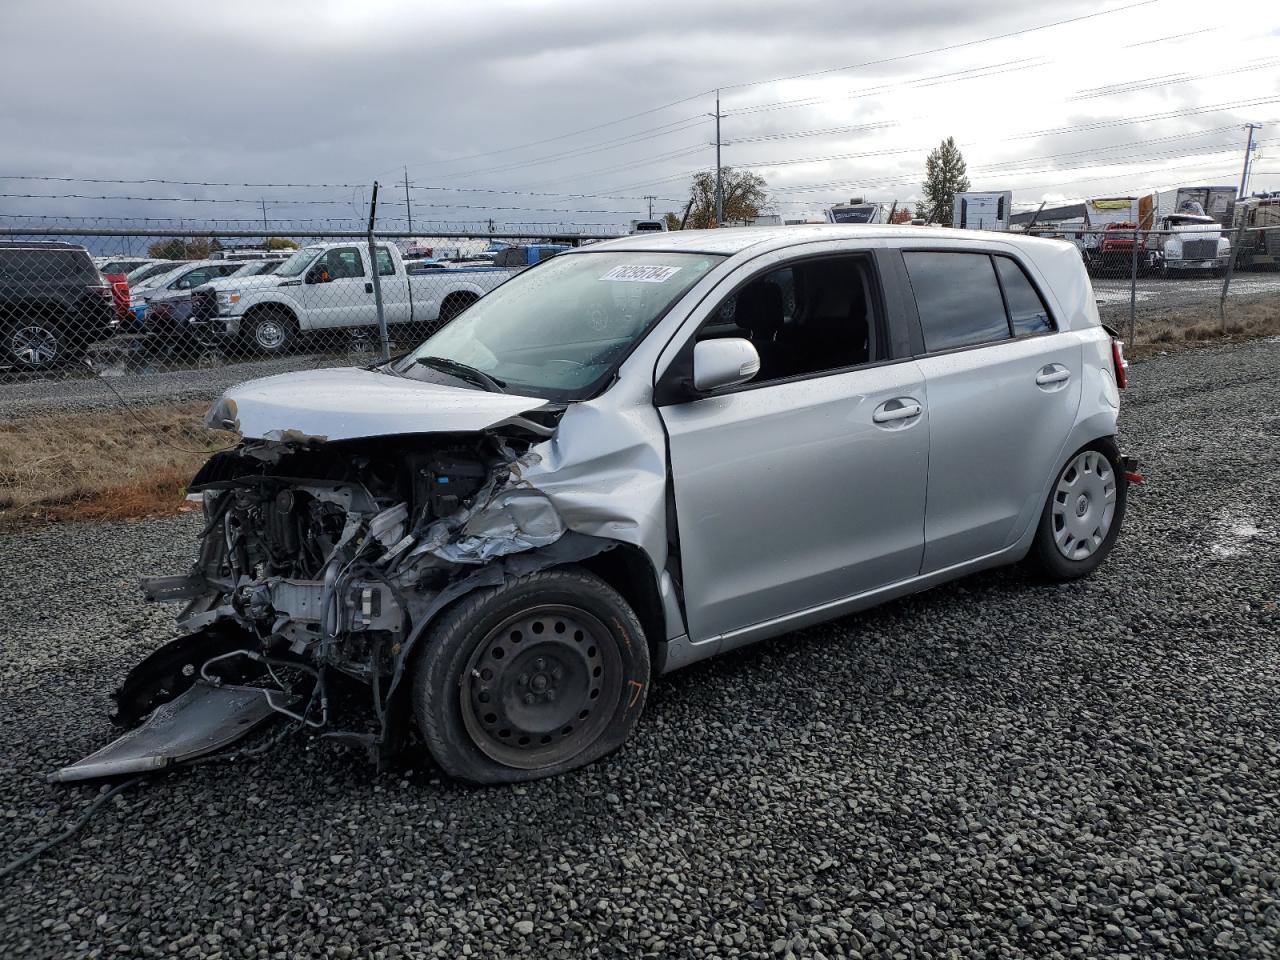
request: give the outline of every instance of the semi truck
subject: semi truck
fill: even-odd
[[[1233,234],[1239,241],[1236,263],[1238,269],[1276,269],[1280,262],[1280,192],[1253,196],[1237,202],[1234,206],[1233,225],[1239,232]]]

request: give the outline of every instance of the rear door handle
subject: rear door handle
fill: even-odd
[[[922,406],[915,398],[904,397],[890,400],[880,406],[874,411],[872,419],[874,423],[881,424],[912,419],[919,416],[922,412]]]
[[[1045,386],[1066,382],[1071,376],[1070,370],[1060,364],[1054,363],[1041,368],[1036,377],[1036,385]]]

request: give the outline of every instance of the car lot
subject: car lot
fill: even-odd
[[[1229,350],[1205,349],[1135,364],[1122,421],[1125,445],[1143,458],[1149,483],[1131,498],[1127,529],[1110,561],[1089,581],[1049,589],[1015,570],[997,571],[710,662],[656,683],[643,725],[622,752],[579,773],[521,788],[473,790],[437,778],[419,751],[406,766],[375,780],[365,759],[322,743],[253,761],[181,771],[120,797],[80,835],[0,887],[0,944],[7,955],[382,956],[656,956],[1020,955],[1272,955],[1280,936],[1280,692],[1280,525],[1280,415],[1275,408],[1280,342],[1258,342]],[[133,581],[137,571],[164,572],[186,559],[197,523],[192,517],[105,527],[67,527],[0,541],[5,690],[0,813],[2,860],[63,827],[94,794],[44,784],[43,774],[106,741],[109,682],[169,632],[166,608],[140,606]]]

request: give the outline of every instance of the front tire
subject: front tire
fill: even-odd
[[[276,356],[286,353],[297,338],[298,329],[295,319],[288,311],[281,309],[265,309],[254,314],[246,320],[244,333],[247,341],[256,353],[266,356]]]
[[[1109,554],[1119,534],[1126,508],[1128,483],[1118,448],[1113,439],[1105,438],[1088,445],[1072,455],[1058,473],[1045,505],[1029,558],[1039,571],[1051,580],[1064,581],[1079,579],[1093,572]]]
[[[648,647],[638,618],[621,596],[597,577],[575,567],[538,572],[467,596],[446,612],[422,643],[415,668],[412,703],[420,731],[434,760],[451,777],[475,784],[515,783],[556,775],[585,766],[619,747],[635,728],[646,699],[650,668]]]

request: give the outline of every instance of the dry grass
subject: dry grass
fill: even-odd
[[[1229,299],[1226,308],[1226,326],[1222,325],[1214,308],[1202,308],[1182,314],[1153,319],[1140,319],[1137,328],[1137,343],[1126,345],[1126,354],[1134,358],[1181,351],[1209,343],[1226,343],[1247,341],[1280,335],[1280,303],[1253,301],[1232,304]]]
[[[124,519],[173,514],[184,508],[185,484],[212,452],[235,441],[233,435],[203,427],[204,403],[137,407],[133,413],[120,407],[87,414],[41,416],[0,424],[0,530],[49,521]]]

